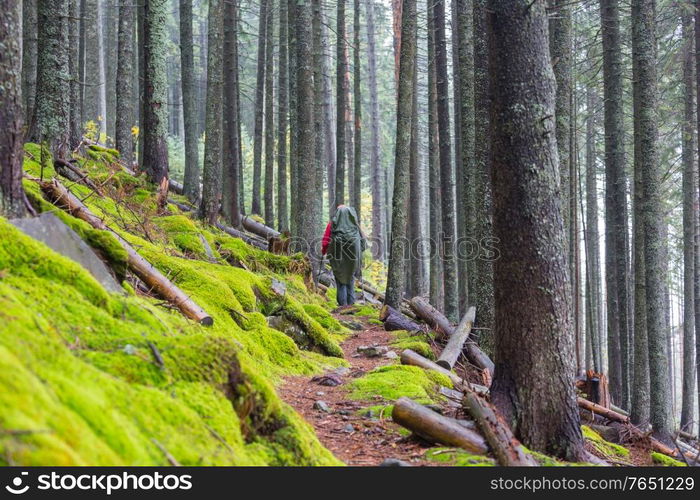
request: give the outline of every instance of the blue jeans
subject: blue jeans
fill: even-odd
[[[350,284],[343,284],[337,281],[337,301],[339,306],[353,305],[355,303],[354,284],[354,280],[352,280]]]

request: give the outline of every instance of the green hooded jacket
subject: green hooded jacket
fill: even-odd
[[[359,273],[362,253],[366,248],[366,243],[359,226],[357,214],[354,208],[342,205],[338,208],[331,221],[331,238],[329,246],[329,259],[336,280],[343,284],[350,284],[355,274]]]

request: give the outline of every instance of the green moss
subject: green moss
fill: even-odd
[[[673,458],[663,454],[656,452],[651,452],[651,458],[654,463],[662,466],[673,467],[683,467],[687,466],[686,464]]]
[[[425,454],[425,458],[431,461],[438,462],[444,465],[473,467],[476,466],[495,466],[496,464],[494,460],[488,457],[481,455],[474,455],[457,448],[447,448],[440,447],[428,449]]]
[[[405,331],[398,331],[393,332],[395,339],[389,344],[399,350],[410,349],[427,358],[433,360],[437,359],[430,345],[426,340],[426,336],[422,334],[415,335]]]
[[[317,304],[305,304],[303,307],[305,311],[310,317],[316,321],[331,334],[345,335],[351,333],[350,330],[345,327],[324,308]]]
[[[430,403],[440,401],[444,399],[439,393],[439,386],[453,387],[448,377],[433,371],[427,371],[417,367],[401,365],[389,365],[374,369],[363,376],[352,381],[349,385],[351,398],[355,399],[368,400],[379,397],[390,401],[394,401],[401,397],[408,397],[422,403]]]
[[[367,304],[360,307],[354,313],[355,316],[359,316],[365,318],[371,319],[378,320],[379,311],[376,307]]]
[[[79,159],[92,178],[103,184],[104,197],[94,196],[86,186],[68,185],[91,210],[214,318],[214,326],[205,328],[191,322],[159,300],[139,296],[127,282],[128,296],[111,296],[83,269],[24,235],[0,218],[0,368],[0,407],[9,409],[0,416],[0,428],[42,431],[0,437],[0,462],[27,465],[159,465],[168,462],[154,439],[184,465],[211,464],[256,465],[335,465],[340,463],[319,443],[311,428],[276,395],[275,386],[285,376],[317,373],[345,364],[338,342],[347,331],[325,310],[331,305],[307,289],[308,261],[302,256],[277,256],[256,249],[182,215],[157,215],[153,187],[117,169],[110,162],[114,152],[91,149],[99,158]],[[97,230],[45,202],[35,181],[24,180],[30,200],[39,211],[52,211],[119,269],[126,270],[126,253],[111,233]],[[269,287],[273,278],[287,284],[284,312],[312,338],[317,352],[303,350],[284,334],[267,326],[265,314],[280,303]],[[243,258],[247,269],[207,261],[199,235],[206,237],[215,253],[218,247]],[[42,165],[27,157],[24,168],[36,177]],[[44,160],[44,178],[53,176],[50,158]],[[37,145],[26,145],[30,155],[41,151]]]
[[[589,427],[584,425],[581,428],[584,438],[588,441],[595,447],[597,451],[604,455],[610,456],[627,457],[629,454],[629,450],[620,445],[606,441],[602,437],[602,436]]]

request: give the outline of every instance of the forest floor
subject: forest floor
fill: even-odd
[[[433,461],[427,460],[424,456],[430,445],[416,437],[409,435],[388,416],[383,414],[363,415],[362,409],[375,407],[383,401],[375,400],[358,400],[350,398],[346,383],[378,367],[394,363],[392,359],[383,356],[367,357],[358,353],[357,348],[361,346],[388,346],[395,337],[380,326],[369,323],[360,317],[341,314],[337,312],[333,315],[340,321],[362,322],[362,329],[354,331],[341,345],[346,358],[350,364],[349,369],[329,373],[343,383],[333,386],[320,385],[317,377],[288,377],[279,390],[279,395],[312,425],[320,441],[339,459],[351,466],[378,466],[386,459],[398,459],[414,465],[438,465]],[[320,410],[314,407],[317,401],[326,402],[329,411]]]

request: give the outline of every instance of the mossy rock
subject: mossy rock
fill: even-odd
[[[584,438],[595,447],[598,452],[606,456],[625,457],[629,456],[629,450],[626,448],[620,445],[606,441],[601,435],[588,426],[584,425],[581,428]]]

